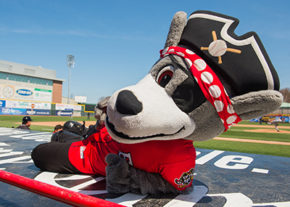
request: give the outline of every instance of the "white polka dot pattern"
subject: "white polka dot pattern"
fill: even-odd
[[[201,71],[205,69],[207,65],[204,60],[200,59],[198,59],[194,61],[194,64],[199,71]]]
[[[183,57],[185,56],[184,53],[180,52],[177,52],[177,54]]]
[[[189,69],[192,73],[201,90],[206,98],[213,106],[216,110],[219,116],[221,121],[224,125],[225,131],[234,124],[242,120],[235,112],[232,105],[229,97],[225,89],[217,76],[214,72],[206,63],[206,62],[193,52],[188,49],[176,46],[172,46],[164,50],[159,52],[163,58],[165,55],[174,54],[184,58],[187,63],[188,63]]]
[[[187,49],[185,50],[187,54],[191,55],[196,54],[190,50]]]
[[[219,98],[221,95],[221,91],[219,87],[220,86],[214,85],[213,85],[209,87],[209,92],[211,96],[215,98]]]
[[[232,114],[235,113],[235,112],[232,105],[228,105],[227,109],[228,113]]]
[[[190,59],[186,58],[185,59],[185,60],[188,64],[190,68],[192,65],[192,61]]]
[[[224,105],[222,101],[218,100],[216,100],[215,102],[214,100],[214,105],[216,109],[217,112],[219,112],[223,111],[224,107]]]
[[[232,124],[237,118],[234,114],[233,116],[228,117],[226,121],[227,121],[228,124]]]
[[[212,77],[211,73],[207,72],[203,72],[201,75],[201,77],[202,81],[208,84],[211,84],[213,81],[213,75]]]

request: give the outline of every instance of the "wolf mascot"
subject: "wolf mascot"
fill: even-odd
[[[135,85],[124,88],[114,93],[108,101],[106,109],[107,114],[105,127],[101,127],[85,140],[72,143],[50,143],[40,145],[33,150],[32,155],[35,165],[44,170],[75,173],[97,174],[106,175],[106,188],[111,193],[121,193],[132,192],[145,194],[174,193],[186,192],[191,189],[195,165],[195,150],[193,146],[194,141],[208,140],[220,134],[239,121],[258,117],[276,110],[282,104],[282,96],[279,92],[279,80],[277,74],[266,53],[261,42],[255,33],[248,33],[242,36],[235,36],[234,30],[238,23],[238,19],[207,11],[198,11],[188,16],[183,12],[176,13],[173,19],[164,49],[160,53],[160,58],[145,77]]]
[[[159,173],[150,173],[139,170],[142,166],[131,167],[130,163],[134,165],[134,157],[130,157],[131,162],[127,162],[115,155],[108,155],[107,160],[107,187],[109,191],[117,193],[125,189],[134,192],[137,188],[143,193],[174,192],[184,190],[192,183],[194,164],[186,169],[182,163],[175,165],[176,159],[183,161],[187,159],[184,151],[173,150],[186,143],[174,143],[175,147],[169,145],[167,150],[162,147],[165,143],[180,139],[195,141],[207,140],[219,135],[234,124],[242,120],[247,120],[267,114],[277,109],[281,105],[283,98],[279,91],[279,78],[258,36],[253,32],[240,36],[235,35],[234,30],[239,23],[238,19],[220,14],[207,11],[196,11],[187,18],[186,12],[177,12],[173,18],[168,36],[160,58],[153,66],[148,75],[135,85],[124,88],[114,93],[108,103],[106,127],[113,139],[121,143],[133,144],[140,143],[145,144],[159,140],[159,147],[163,154],[161,160],[159,152],[154,156],[154,149],[146,148],[139,155],[144,157],[145,164],[148,156],[154,166],[156,161],[164,160],[172,165],[173,172],[178,168],[184,170],[170,180],[165,172],[164,163],[159,163]],[[190,148],[187,148],[187,154],[191,154]]]

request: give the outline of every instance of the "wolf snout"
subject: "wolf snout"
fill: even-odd
[[[128,115],[136,115],[141,112],[143,108],[142,104],[132,92],[128,90],[124,90],[120,91],[117,97],[116,103],[116,107],[117,111],[121,114]]]

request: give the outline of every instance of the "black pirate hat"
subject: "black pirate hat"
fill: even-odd
[[[244,94],[252,91],[267,90],[279,90],[279,78],[259,38],[256,33],[250,32],[241,36],[237,36],[234,31],[239,22],[239,20],[235,18],[212,12],[206,11],[198,11],[191,14],[185,27],[180,41],[179,46],[184,47],[193,51],[203,58],[219,77],[225,86],[230,92],[229,96],[235,96]]]

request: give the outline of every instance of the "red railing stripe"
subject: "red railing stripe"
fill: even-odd
[[[1,170],[0,171],[0,181],[4,182],[8,184],[12,185],[43,196],[71,205],[81,207],[93,207],[91,206],[100,207],[124,207],[124,206],[108,201],[104,200],[91,196],[86,195],[76,192],[65,189],[48,184],[38,181],[25,177],[15,174]]]

